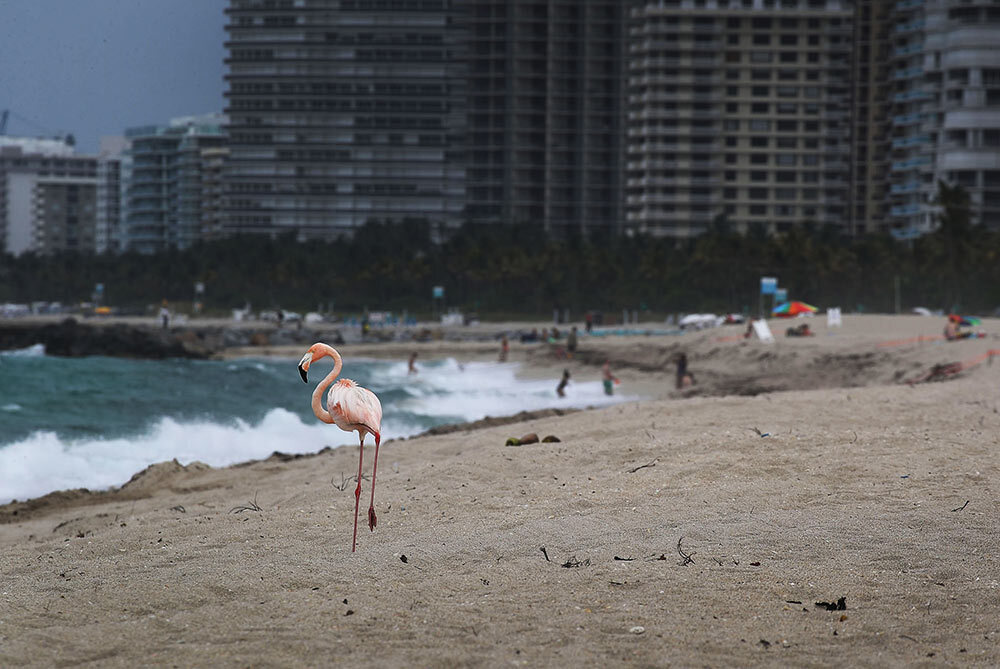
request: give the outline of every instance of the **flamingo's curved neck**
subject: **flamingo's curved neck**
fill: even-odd
[[[334,359],[334,366],[331,372],[317,385],[312,394],[312,400],[311,404],[313,411],[317,418],[327,423],[334,423],[334,420],[328,411],[323,407],[322,400],[324,393],[340,373],[343,365],[341,355],[333,348],[324,344],[313,362],[317,359],[328,355]]]

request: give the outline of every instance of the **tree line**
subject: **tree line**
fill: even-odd
[[[550,316],[553,308],[568,309],[576,316],[586,310],[618,313],[624,308],[663,313],[757,311],[761,276],[775,276],[791,297],[822,307],[839,306],[848,311],[893,312],[899,299],[904,312],[915,306],[987,314],[1000,307],[1000,233],[969,224],[969,201],[965,191],[940,184],[941,225],[936,232],[905,243],[876,233],[849,240],[833,229],[806,224],[774,237],[757,228],[740,235],[719,218],[707,233],[690,241],[600,233],[554,239],[533,225],[465,225],[435,243],[435,230],[427,221],[369,222],[350,237],[321,242],[297,242],[294,233],[274,239],[248,235],[150,255],[134,253],[90,255],[70,252],[45,255],[0,256],[0,302],[59,301],[68,305],[90,300],[96,283],[104,284],[104,303],[137,312],[166,299],[174,303],[194,300],[194,283],[203,282],[206,310],[224,313],[249,303],[256,310],[278,308],[300,311],[327,309],[340,313],[374,309],[426,314],[443,305],[476,312],[481,316]],[[433,287],[444,287],[444,301],[432,303]]]

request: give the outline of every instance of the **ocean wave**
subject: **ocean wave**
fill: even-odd
[[[43,343],[38,343],[25,348],[0,351],[0,356],[7,357],[40,357],[45,355],[45,347]]]
[[[23,440],[0,447],[0,503],[39,496],[55,490],[79,488],[104,489],[125,483],[137,472],[152,464],[176,458],[182,464],[198,461],[217,467],[264,458],[276,451],[288,453],[313,453],[325,447],[358,443],[356,433],[348,433],[323,423],[304,423],[298,415],[283,409],[273,409],[255,426],[239,419],[227,424],[208,421],[184,422],[165,417],[158,420],[146,434],[113,439],[65,439],[50,431],[38,431]],[[383,439],[413,434],[424,428],[418,424],[400,422],[384,425]],[[370,436],[365,443],[372,445]]]

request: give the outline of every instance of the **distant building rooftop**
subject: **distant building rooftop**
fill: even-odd
[[[75,155],[75,148],[60,139],[31,138],[25,137],[0,136],[0,153],[8,154],[39,155],[54,157],[66,157]]]

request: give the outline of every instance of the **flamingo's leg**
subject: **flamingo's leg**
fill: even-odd
[[[357,479],[357,486],[355,490],[355,495],[356,501],[354,519],[354,528],[352,546],[352,552],[356,551],[357,525],[359,506],[359,502],[361,490],[363,452],[364,432],[359,433],[360,438],[359,457],[359,469]]]
[[[377,468],[378,451],[379,449],[380,435],[376,433],[375,436],[375,453],[373,466],[373,470],[371,494],[371,499],[369,511],[369,523],[370,531],[373,532],[377,524],[377,519],[374,507],[374,502],[375,480]]]

